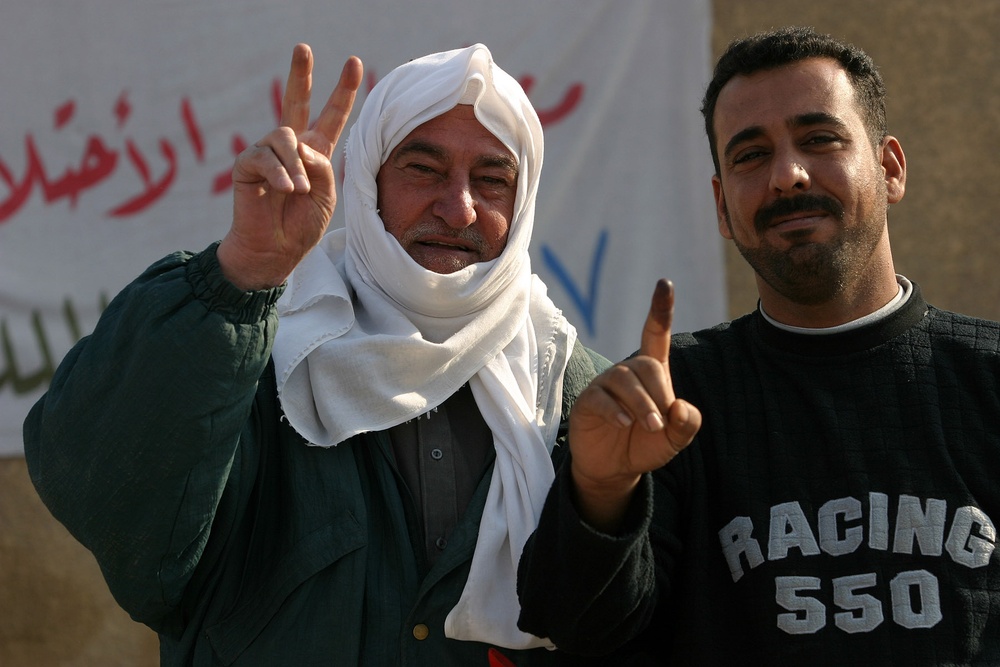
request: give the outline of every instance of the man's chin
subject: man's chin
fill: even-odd
[[[470,265],[476,263],[468,252],[449,252],[443,253],[433,252],[429,253],[423,252],[417,253],[409,253],[416,263],[429,271],[440,274],[451,274],[460,271]]]

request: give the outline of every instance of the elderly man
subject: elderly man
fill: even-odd
[[[570,430],[571,464],[564,466],[522,564],[523,629],[547,635],[568,651],[602,652],[647,629],[610,663],[672,665],[1000,665],[1000,563],[995,552],[1000,504],[1000,324],[941,310],[926,304],[917,285],[895,272],[889,242],[888,210],[905,194],[906,164],[900,142],[886,131],[884,83],[874,63],[862,50],[806,28],[787,28],[735,41],[720,59],[702,105],[716,172],[713,181],[720,233],[735,244],[755,272],[760,301],[756,312],[705,331],[669,337],[670,289],[659,285],[639,354],[600,376],[575,404]],[[704,414],[704,427],[691,446],[639,427],[648,415],[698,419],[688,399]]]
[[[550,454],[573,398],[606,362],[576,343],[575,331],[547,297],[544,285],[531,273],[528,252],[543,149],[541,124],[522,90],[481,45],[419,58],[394,70],[371,91],[348,138],[344,189],[346,228],[325,234],[337,198],[330,159],[361,81],[361,62],[351,57],[318,121],[310,128],[311,50],[297,46],[282,107],[282,125],[238,157],[234,170],[234,220],[226,237],[199,254],[176,253],[152,266],[112,302],[93,333],[73,349],[25,423],[25,448],[32,479],[53,514],[96,555],[114,596],[132,616],[160,633],[163,665],[427,665],[550,664],[560,657],[544,641],[516,629],[515,568],[554,474]]]

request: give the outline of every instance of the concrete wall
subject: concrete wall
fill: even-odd
[[[1000,282],[990,272],[1000,249],[999,223],[993,210],[1000,193],[1000,54],[995,35],[1000,34],[1000,4],[994,0],[908,0],[803,2],[799,0],[714,0],[713,48],[717,54],[731,38],[766,28],[793,23],[812,26],[861,45],[879,62],[889,89],[888,111],[890,132],[899,138],[908,159],[907,197],[891,211],[891,232],[897,270],[920,283],[928,300],[937,306],[1000,320]],[[12,667],[138,667],[157,664],[155,635],[131,621],[112,601],[93,558],[48,515],[29,483],[23,459],[0,459],[0,665]],[[754,307],[756,298],[752,274],[735,252],[728,248],[727,265],[731,315],[738,315]]]
[[[890,233],[896,270],[919,283],[926,299],[935,306],[992,319],[1000,319],[1000,280],[990,273],[1000,255],[1000,237],[995,209],[1000,189],[1000,55],[996,36],[1000,27],[1000,3],[990,0],[882,0],[831,0],[827,2],[796,2],[792,0],[715,0],[713,46],[718,55],[732,38],[787,24],[809,25],[863,47],[880,67],[888,89],[887,111],[889,132],[900,140],[907,159],[908,175],[905,198],[890,210]],[[756,290],[752,273],[731,245],[727,249],[727,282],[732,317],[756,307]]]

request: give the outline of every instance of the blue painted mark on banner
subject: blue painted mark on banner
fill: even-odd
[[[541,251],[544,264],[555,274],[558,280],[568,293],[574,305],[578,309],[589,335],[594,337],[596,330],[596,310],[600,281],[608,238],[608,230],[601,230],[590,263],[586,292],[581,290],[552,249],[547,245],[542,244]]]

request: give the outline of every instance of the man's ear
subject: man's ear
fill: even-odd
[[[719,232],[725,239],[732,240],[732,232],[727,218],[728,212],[725,196],[722,186],[720,177],[715,174],[712,178],[713,193],[716,205],[717,221]]]
[[[903,197],[905,192],[906,170],[905,156],[899,142],[895,137],[888,136],[882,141],[881,160],[887,191],[887,200],[889,204],[898,203]]]

